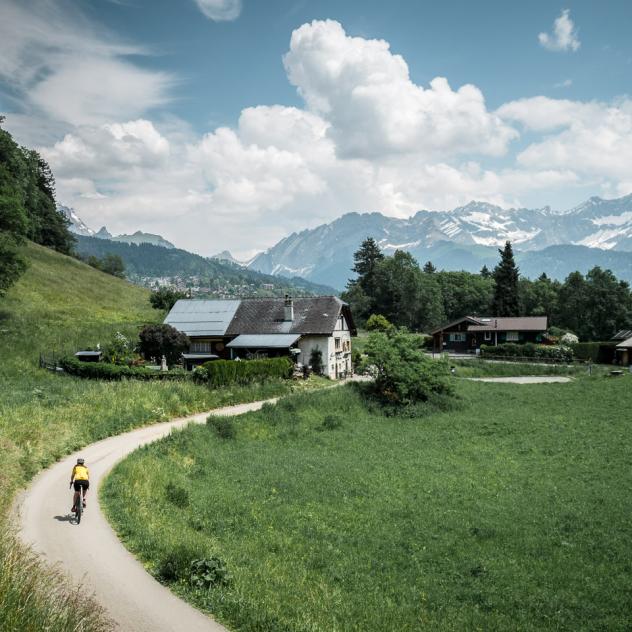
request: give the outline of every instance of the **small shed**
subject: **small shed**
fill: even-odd
[[[182,357],[184,364],[185,370],[193,370],[197,366],[199,366],[209,361],[219,359],[219,356],[214,354],[208,353],[183,353]]]
[[[77,359],[84,362],[100,362],[102,355],[102,351],[94,351],[86,350],[84,351],[79,351],[74,354]]]
[[[626,340],[623,341],[616,346],[616,358],[618,363],[623,366],[627,366],[632,365],[632,336]]]

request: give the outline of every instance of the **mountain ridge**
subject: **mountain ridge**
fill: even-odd
[[[422,263],[430,258],[436,264],[437,250],[446,251],[446,241],[461,255],[461,262],[469,258],[464,253],[469,252],[472,260],[495,264],[497,257],[496,249],[509,239],[517,252],[536,253],[553,246],[583,246],[588,250],[552,250],[559,257],[554,267],[561,274],[570,272],[570,260],[577,261],[576,253],[581,252],[585,262],[609,259],[600,253],[611,251],[629,253],[622,257],[610,257],[623,270],[627,270],[627,258],[632,259],[632,194],[618,199],[608,200],[595,196],[566,211],[557,211],[548,206],[536,209],[516,208],[507,209],[487,203],[474,201],[447,212],[419,211],[407,218],[392,218],[375,211],[365,213],[349,212],[329,223],[288,235],[271,248],[255,257],[249,267],[270,274],[294,274],[313,281],[342,288],[351,275],[352,255],[365,237],[373,237],[387,255],[398,249],[410,252]],[[467,261],[466,269],[473,272],[481,268],[473,268],[473,261]],[[446,269],[453,269],[455,261],[445,260]],[[632,281],[632,276],[626,272],[625,278]],[[524,260],[538,260],[535,255]]]

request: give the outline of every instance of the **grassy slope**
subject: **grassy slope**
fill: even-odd
[[[95,440],[145,424],[230,403],[277,394],[286,389],[277,384],[258,388],[215,391],[190,383],[96,382],[58,375],[36,368],[39,351],[73,351],[79,346],[106,342],[116,330],[132,334],[144,323],[161,321],[162,314],[150,308],[147,291],[97,271],[83,263],[30,243],[25,250],[30,263],[28,271],[0,302],[0,450],[2,454],[0,473],[0,528],[14,492],[40,469],[65,454]],[[32,575],[18,576],[19,566],[8,566],[20,551],[7,552],[6,543],[0,541],[0,558],[2,577],[0,584],[0,629],[41,629],[45,622],[51,630],[72,629],[59,596],[35,603],[31,585]],[[19,617],[29,612],[35,621],[32,625]],[[23,607],[25,598],[31,602],[29,608]]]
[[[413,420],[381,417],[348,388],[289,398],[278,406],[236,420],[237,439],[221,440],[209,426],[191,429],[142,450],[115,469],[103,491],[110,515],[129,545],[155,573],[168,556],[220,556],[234,575],[232,587],[199,594],[178,583],[172,587],[237,630],[266,631],[416,630],[421,628],[451,630],[629,629],[632,606],[629,578],[632,561],[632,513],[631,376],[617,378],[581,377],[570,384],[521,386],[458,382],[462,408]],[[176,506],[165,491],[169,482],[189,491],[189,506]],[[333,431],[319,429],[326,414],[342,415],[343,426]],[[127,511],[133,497],[137,510],[130,522]]]

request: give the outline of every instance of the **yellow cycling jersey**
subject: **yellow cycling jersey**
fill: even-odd
[[[71,478],[74,480],[84,480],[89,481],[89,473],[88,468],[84,465],[80,465],[78,464],[73,467]]]

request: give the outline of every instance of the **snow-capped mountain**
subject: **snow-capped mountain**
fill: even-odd
[[[58,204],[57,210],[65,215],[69,222],[69,230],[73,233],[79,235],[96,237],[96,238],[133,244],[149,243],[155,245],[171,249],[176,248],[173,244],[159,235],[137,231],[130,235],[124,234],[113,236],[104,225],[96,232],[88,227],[81,219],[73,208]]]
[[[63,214],[69,221],[69,230],[76,234],[86,236],[95,236],[95,232],[91,229],[83,222],[72,208],[59,204],[56,209]]]
[[[555,211],[548,207],[536,209],[508,209],[482,202],[473,202],[448,212],[420,211],[408,219],[387,217],[379,213],[348,213],[331,223],[290,235],[252,261],[249,267],[269,274],[296,275],[340,288],[352,274],[353,254],[363,239],[373,237],[387,255],[398,249],[409,251],[422,263],[433,257],[447,257],[446,264],[468,269],[474,265],[496,259],[496,248],[510,240],[517,251],[535,252],[553,246],[565,245],[586,246],[575,251],[586,257],[594,249],[632,252],[632,195],[613,200],[606,200],[595,197],[568,211]],[[457,246],[461,256],[454,258]],[[467,266],[468,257],[473,258],[472,263]],[[566,269],[561,263],[559,269]]]

